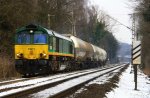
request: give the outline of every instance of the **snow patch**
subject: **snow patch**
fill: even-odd
[[[35,94],[28,95],[30,96],[28,97],[37,98],[49,98],[49,97],[62,92],[63,91],[64,91],[75,86],[85,82],[85,81],[89,81],[88,80],[92,78],[90,77],[96,77],[100,75],[101,74],[103,74],[116,68],[117,67],[110,69],[109,69],[102,71],[91,74],[85,76],[79,77],[75,79],[70,80],[58,85],[48,89],[46,89]],[[79,93],[83,91],[85,89],[82,88],[81,90],[77,91]]]
[[[122,68],[118,69],[108,74],[102,76],[92,81],[85,85],[85,86],[89,86],[93,84],[105,84],[106,82],[110,82],[108,80],[114,76],[117,74],[115,73],[118,73],[121,69]],[[86,90],[88,90],[84,87],[78,90],[73,94],[66,98],[73,98],[79,94],[85,91]]]
[[[133,70],[131,66],[133,65],[130,65],[130,67],[128,67],[128,69],[121,75],[119,83],[117,84],[118,86],[118,88],[116,88],[112,91],[106,94],[107,98],[150,98],[150,84],[149,84],[150,82],[147,77],[148,76],[144,75],[141,71],[138,71],[138,77],[137,82],[138,80],[137,86],[138,90],[134,90],[134,75]]]

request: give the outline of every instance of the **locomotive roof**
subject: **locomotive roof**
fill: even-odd
[[[16,30],[17,34],[18,33],[25,30],[39,30],[45,32],[47,32],[44,28],[38,25],[33,24],[29,24],[29,25],[22,27]]]
[[[30,30],[38,30],[43,31],[43,32],[56,37],[70,41],[73,41],[71,39],[60,34],[59,34],[52,30],[49,30],[41,26],[34,24],[30,24],[26,26],[19,29],[17,29],[17,33],[21,32],[19,31]]]
[[[55,32],[52,33],[57,37],[70,41],[73,41],[71,39],[62,35]]]
[[[44,28],[47,32],[49,34],[57,37],[63,39],[70,41],[73,41],[71,39],[60,34],[55,32],[56,31],[45,29],[47,28]]]

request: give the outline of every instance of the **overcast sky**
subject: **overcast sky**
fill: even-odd
[[[116,19],[125,25],[129,27],[131,27],[131,26],[132,20],[131,22],[130,16],[129,14],[133,13],[132,10],[131,6],[130,8],[131,2],[128,2],[131,0],[90,0],[91,3],[98,6],[100,10],[104,10],[107,14]],[[118,40],[125,43],[130,43],[131,45],[132,36],[132,32],[130,30],[125,27],[121,25],[117,24],[113,29],[113,32],[115,33],[113,33],[117,39]]]

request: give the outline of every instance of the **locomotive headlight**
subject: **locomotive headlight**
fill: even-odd
[[[46,55],[47,54],[43,53],[43,56],[46,57]]]
[[[15,55],[19,58],[23,58],[23,54],[22,53],[18,53]]]
[[[43,53],[40,53],[40,58],[44,58],[48,55],[47,54]]]
[[[30,30],[30,33],[33,33],[33,30]]]
[[[17,55],[18,58],[20,55],[19,53],[15,55]]]

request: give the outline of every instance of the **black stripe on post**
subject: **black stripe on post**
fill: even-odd
[[[141,46],[141,44],[139,44],[139,45],[132,49],[132,51]]]
[[[131,58],[134,60],[140,56],[142,55],[140,54],[136,56],[137,57]]]
[[[142,50],[140,49],[134,53],[131,54],[134,55]]]

